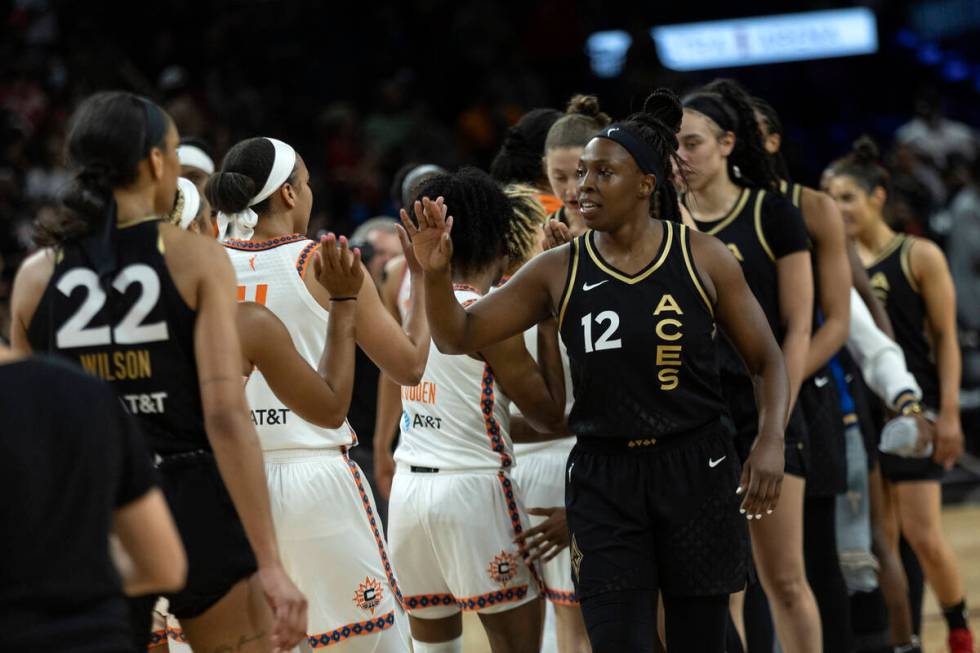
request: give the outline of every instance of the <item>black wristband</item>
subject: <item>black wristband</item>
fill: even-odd
[[[334,301],[338,302],[343,301],[355,301],[357,300],[357,296],[348,296],[346,297],[332,297],[331,296],[330,301],[334,302]]]

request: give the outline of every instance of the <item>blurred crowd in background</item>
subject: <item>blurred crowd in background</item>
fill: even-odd
[[[956,13],[972,3],[946,0],[933,16],[955,26],[930,32],[926,2],[866,2],[878,19],[880,49],[877,55],[680,74],[661,65],[647,30],[657,24],[839,6],[829,2],[756,2],[730,9],[697,2],[670,8],[585,1],[492,2],[431,0],[381,1],[341,7],[315,1],[185,0],[153,4],[14,0],[0,30],[0,334],[6,339],[9,287],[20,260],[31,248],[32,222],[41,214],[54,210],[67,175],[63,150],[68,118],[81,97],[99,89],[123,88],[158,99],[175,119],[182,136],[198,136],[208,143],[216,162],[235,141],[253,135],[279,136],[296,146],[310,167],[315,200],[310,230],[350,234],[359,224],[376,215],[396,215],[389,187],[396,171],[407,162],[487,166],[509,127],[528,109],[541,106],[561,107],[574,92],[596,93],[608,113],[621,117],[654,86],[667,85],[681,92],[714,76],[734,76],[778,108],[785,125],[786,154],[795,179],[814,186],[825,164],[846,152],[854,136],[868,132],[883,146],[894,180],[888,215],[898,228],[935,239],[947,250],[957,288],[964,355],[964,408],[980,407],[980,252],[980,161],[977,138],[980,121],[980,8],[957,22]],[[615,28],[634,35],[622,71],[612,79],[595,76],[584,46],[590,32]]]

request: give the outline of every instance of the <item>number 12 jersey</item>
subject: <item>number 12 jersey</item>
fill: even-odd
[[[718,419],[725,411],[718,372],[713,309],[691,256],[690,235],[686,226],[661,221],[663,235],[660,249],[649,264],[631,276],[604,261],[596,245],[594,230],[572,241],[567,279],[560,309],[560,332],[569,356],[575,403],[569,418],[570,430],[581,438],[647,439],[682,435]]]

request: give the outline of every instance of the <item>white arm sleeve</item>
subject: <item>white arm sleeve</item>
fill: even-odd
[[[867,307],[855,289],[851,288],[851,299],[850,333],[847,343],[848,350],[862,371],[862,376],[870,388],[892,408],[897,408],[892,403],[902,394],[911,392],[917,399],[921,399],[921,390],[912,374],[908,371],[903,353],[900,347],[877,327]]]

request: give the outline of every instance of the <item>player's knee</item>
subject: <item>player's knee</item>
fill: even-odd
[[[939,560],[944,554],[945,550],[945,544],[941,532],[937,529],[920,529],[918,530],[910,530],[905,536],[916,555],[920,560],[927,563],[933,561]]]
[[[804,573],[789,572],[791,573],[777,573],[773,578],[766,589],[769,600],[789,608],[799,605],[808,588]]]

